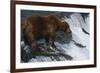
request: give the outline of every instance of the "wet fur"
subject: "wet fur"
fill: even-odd
[[[47,40],[48,46],[49,47],[51,46],[49,45],[54,46],[55,36],[56,38],[56,32],[58,31],[71,32],[68,24],[64,22],[63,23],[60,19],[53,15],[50,15],[46,16],[31,16],[27,18],[26,19],[24,23],[22,23],[21,28],[26,40],[31,47],[32,47],[35,51],[38,46],[37,45],[37,40],[42,39],[40,38],[45,38],[46,42]]]

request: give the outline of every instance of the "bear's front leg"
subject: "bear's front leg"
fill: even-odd
[[[49,49],[53,51],[56,51],[54,50],[56,47],[54,44],[55,39],[56,35],[54,32],[52,34],[51,32],[47,38],[46,38],[48,46],[48,50]]]

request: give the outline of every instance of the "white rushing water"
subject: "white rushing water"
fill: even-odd
[[[72,32],[72,40],[73,40],[78,43],[84,46],[87,46],[83,48],[82,48],[78,46],[75,45],[73,41],[72,41],[68,44],[61,45],[60,43],[56,42],[55,41],[55,45],[59,48],[62,48],[65,52],[74,58],[74,60],[84,60],[89,59],[89,49],[90,51],[89,47],[90,45],[88,44],[90,44],[89,40],[90,42],[89,38],[90,39],[89,35],[88,35],[82,31],[82,27],[83,28],[88,32],[89,32],[89,24],[90,26],[89,21],[89,15],[86,19],[85,17],[85,22],[83,19],[81,15],[82,14],[76,13],[75,13],[71,15],[70,18],[65,17],[65,19],[64,19],[69,25]]]

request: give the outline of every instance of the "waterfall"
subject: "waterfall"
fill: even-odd
[[[79,13],[73,13],[73,15],[72,13],[68,19],[65,15],[65,20],[64,18],[65,22],[67,22],[68,23],[72,32],[72,40],[73,40],[77,43],[78,43],[82,45],[86,47],[82,48],[75,45],[73,41],[71,41],[69,45],[68,44],[67,48],[70,48],[66,50],[69,55],[74,56],[72,57],[76,60],[82,60],[89,59],[89,52],[90,48],[89,50],[90,42],[89,38],[90,39],[89,35],[83,32],[82,29],[83,28],[85,28],[83,29],[89,33],[89,24],[90,26],[89,21],[89,16],[84,18],[86,19],[84,20],[81,14]]]

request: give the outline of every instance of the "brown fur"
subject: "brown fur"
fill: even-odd
[[[47,15],[49,16],[31,16],[26,19],[24,24],[22,26],[22,31],[24,34],[24,35],[26,38],[28,42],[31,46],[32,48],[36,48],[37,46],[36,40],[38,40],[40,38],[45,38],[48,42],[49,45],[53,45],[54,43],[55,38],[56,34],[55,35],[56,32],[61,30],[62,31],[66,32],[70,32],[70,31],[69,27],[67,23],[63,22],[55,16],[51,15]]]

